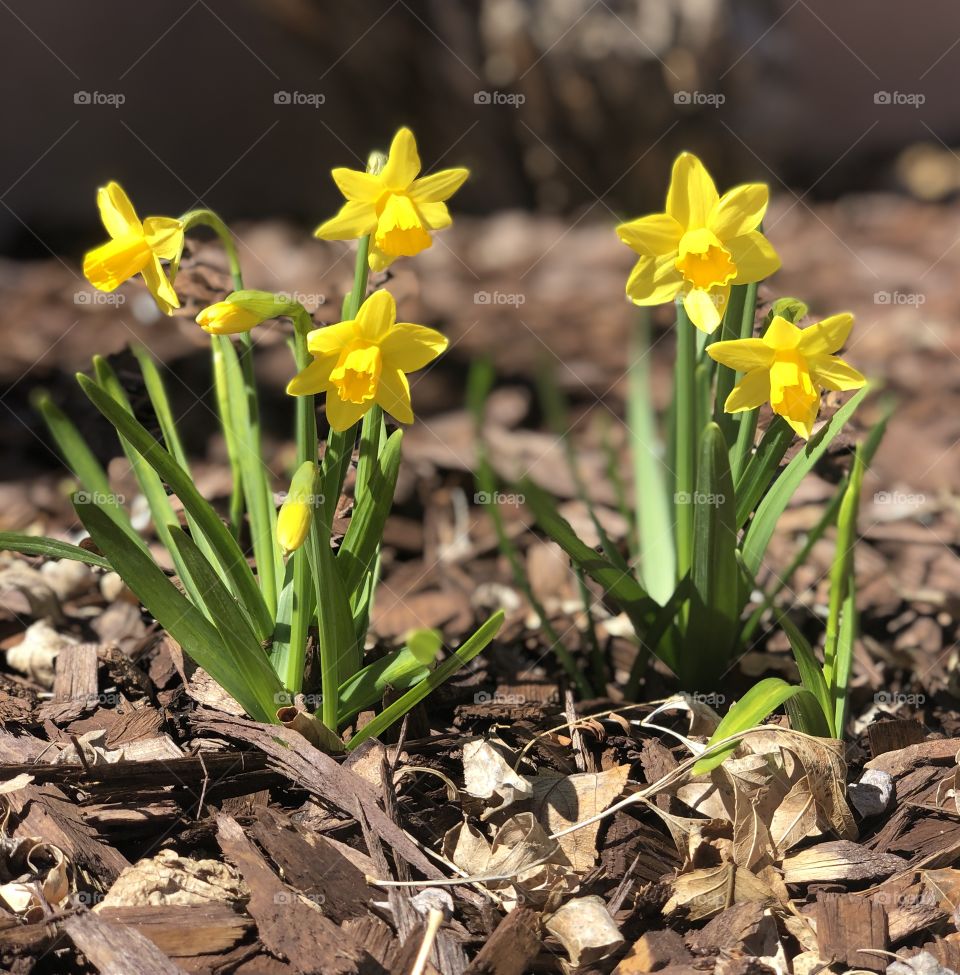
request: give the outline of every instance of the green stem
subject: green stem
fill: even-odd
[[[736,374],[724,366],[718,376],[716,408],[726,420],[720,424],[730,444],[732,430],[735,426],[736,434],[731,453],[731,473],[735,484],[738,480],[753,447],[759,410],[750,410],[741,412],[736,420],[732,414],[722,413],[724,401],[741,374]],[[753,336],[758,284],[754,283],[745,287],[741,314],[739,335],[733,337],[744,339]],[[720,381],[724,373],[729,373],[729,390],[725,387],[722,393]]]
[[[676,519],[677,578],[682,579],[689,571],[692,563],[693,523],[696,468],[696,450],[699,439],[697,425],[696,388],[696,330],[679,302],[675,330],[677,344],[675,374],[676,419],[674,460],[676,477],[674,510]]]

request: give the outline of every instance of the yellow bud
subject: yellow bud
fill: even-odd
[[[211,334],[222,335],[242,333],[249,331],[264,319],[257,313],[228,300],[224,300],[206,307],[197,315],[196,321],[204,330]]]
[[[301,465],[293,477],[290,490],[278,514],[277,529],[278,541],[285,557],[302,546],[309,532],[315,499],[314,492],[316,477],[316,465],[308,461]]]

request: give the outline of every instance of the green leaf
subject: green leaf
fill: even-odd
[[[133,527],[126,512],[118,503],[109,483],[107,474],[71,420],[52,401],[46,393],[37,393],[33,399],[33,404],[40,413],[68,467],[86,492],[96,496],[101,508],[111,517],[132,542],[146,552],[147,545]]]
[[[795,438],[795,434],[791,427],[779,416],[775,416],[736,483],[737,505],[736,522],[738,529],[745,525],[753,511],[775,476],[782,460]]]
[[[829,727],[831,737],[836,737],[836,731],[833,726],[833,707],[828,688],[820,665],[810,644],[799,629],[785,613],[779,621],[789,640],[800,675],[802,684],[817,700]]]
[[[119,404],[104,390],[85,375],[79,374],[77,379],[85,393],[97,409],[112,423],[119,433],[150,465],[178,496],[185,509],[189,510],[209,542],[230,582],[231,588],[240,605],[248,615],[259,640],[265,640],[273,630],[273,621],[244,555],[236,541],[223,524],[213,509],[202,497],[188,476],[165,449]]]
[[[75,509],[94,542],[105,552],[112,566],[162,627],[180,644],[186,654],[205,670],[257,720],[276,721],[275,717],[265,713],[260,705],[259,696],[246,686],[239,673],[233,656],[224,644],[217,629],[173,584],[151,558],[129,543],[122,532],[102,509],[95,504],[78,500],[75,496]]]
[[[660,608],[631,574],[625,573],[612,563],[580,540],[569,523],[559,513],[549,495],[527,478],[522,481],[521,486],[526,505],[531,509],[537,522],[550,538],[560,545],[577,567],[593,578],[629,617],[638,633],[642,634],[657,614]]]
[[[695,377],[697,330],[690,321],[682,304],[678,302],[676,306],[677,317],[675,331],[677,345],[675,367],[674,402],[675,411],[674,444],[673,452],[675,479],[674,490],[676,498],[690,497],[695,490],[696,480],[696,454],[699,436],[696,381]],[[693,513],[691,505],[674,503],[676,539],[677,571],[682,578],[691,568],[693,556]]]
[[[449,657],[423,680],[382,711],[354,735],[346,747],[349,753],[364,741],[382,733],[483,650],[494,638],[499,631],[505,618],[503,611],[497,611]]]
[[[637,696],[640,680],[650,653],[654,653],[676,674],[680,668],[677,662],[677,650],[680,640],[674,624],[681,607],[689,598],[692,591],[692,584],[689,574],[680,581],[667,601],[659,610],[642,637],[638,634],[640,647],[624,689],[624,699],[633,702]]]
[[[261,721],[276,722],[276,710],[285,700],[284,689],[256,636],[237,604],[199,548],[181,528],[173,528],[171,532],[173,541],[197,587],[203,594],[204,603],[224,645],[232,656],[232,667],[224,667],[220,674],[211,672],[211,676],[243,705],[250,715]]]
[[[673,517],[668,491],[673,478],[664,462],[662,440],[658,434],[652,392],[650,353],[650,315],[648,309],[641,309],[629,371],[628,412],[628,427],[634,472],[635,499],[640,572],[647,591],[661,605],[666,604],[676,587],[677,574],[675,544],[672,531]]]
[[[348,597],[353,602],[368,573],[375,564],[386,520],[391,509],[400,465],[403,430],[396,430],[387,440],[378,460],[374,461],[366,489],[358,495],[352,517],[337,556],[337,561]]]
[[[747,530],[742,546],[744,561],[752,576],[756,576],[779,517],[786,508],[803,478],[812,470],[871,389],[868,385],[860,390],[838,410],[814,439],[792,459],[776,480],[760,504]]]
[[[728,303],[724,313],[719,339],[723,341],[743,339],[753,335],[758,283],[746,285],[734,285],[731,289]],[[716,389],[714,403],[714,420],[720,427],[728,446],[732,448],[743,418],[741,414],[739,421],[736,414],[725,413],[724,405],[740,374],[726,366],[716,363]]]
[[[726,441],[718,425],[712,422],[705,427],[701,440],[696,490],[687,502],[694,508],[693,561],[691,571],[692,593],[684,652],[680,654],[681,678],[689,689],[704,690],[707,682],[715,680],[727,667],[737,631],[741,605],[739,601],[739,571],[736,554],[737,532],[734,521],[735,505]]]
[[[788,684],[780,678],[771,677],[760,681],[747,691],[729,710],[709,740],[707,747],[709,752],[693,766],[692,773],[696,775],[709,771],[718,766],[737,749],[738,742],[732,742],[714,751],[714,746],[727,738],[758,726],[767,717],[791,698],[803,695],[813,696],[805,688]]]
[[[0,551],[14,551],[22,554],[77,561],[102,569],[112,570],[111,564],[101,556],[78,546],[50,538],[10,532],[0,532]]]

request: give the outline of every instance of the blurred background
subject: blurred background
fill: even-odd
[[[8,480],[3,528],[23,528],[45,503],[36,484],[58,464],[28,403],[32,391],[44,386],[95,435],[97,428],[70,377],[95,352],[118,354],[131,339],[145,342],[171,369],[182,410],[196,418],[192,451],[217,455],[204,394],[210,386],[203,337],[191,320],[199,304],[228,291],[216,247],[196,247],[179,282],[185,309],[172,321],[159,318],[141,285],[132,283],[112,297],[94,293],[78,273],[83,251],[102,241],[94,190],[110,178],[122,182],[141,214],[177,214],[203,204],[220,212],[239,236],[248,285],[296,292],[321,323],[334,320],[352,271],[351,245],[315,241],[309,231],[340,205],[329,168],[358,165],[403,123],[415,129],[426,170],[467,164],[474,175],[454,201],[455,224],[419,259],[396,263],[392,285],[406,318],[441,326],[453,339],[449,354],[415,383],[415,407],[426,422],[411,431],[409,451],[426,463],[464,467],[467,446],[440,422],[460,409],[469,361],[491,354],[504,381],[525,385],[545,361],[580,411],[621,419],[632,312],[622,293],[633,256],[612,233],[617,221],[661,208],[672,159],[683,148],[700,153],[722,189],[743,181],[766,180],[774,195],[765,227],[785,265],[765,288],[765,298],[795,293],[819,316],[849,308],[859,316],[848,357],[899,397],[900,406],[870,490],[905,491],[909,511],[952,509],[960,425],[956,282],[960,268],[960,162],[952,148],[960,139],[954,84],[960,64],[960,8],[948,0],[927,0],[922,11],[892,0],[459,0],[199,0],[133,5],[115,0],[1,0],[0,5],[0,116],[6,138],[0,161],[0,475]],[[281,328],[261,330],[260,374],[276,392],[267,425],[282,449],[289,405],[279,393],[290,371]],[[665,388],[672,351],[664,308],[653,381]],[[530,418],[517,406],[509,422]]]

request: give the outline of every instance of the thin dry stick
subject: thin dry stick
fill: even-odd
[[[408,975],[422,975],[435,939],[444,916],[442,911],[432,907],[428,914],[427,926],[418,953]]]

